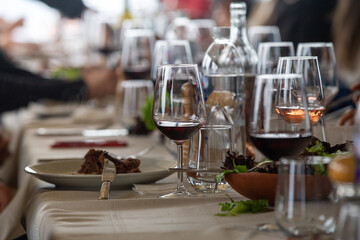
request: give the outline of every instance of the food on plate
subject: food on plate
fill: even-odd
[[[102,174],[104,163],[104,159],[106,158],[113,162],[115,164],[116,168],[116,172],[117,174],[122,173],[133,173],[140,172],[139,165],[140,167],[140,160],[131,158],[123,159],[119,160],[112,157],[108,152],[101,150],[90,149],[86,154],[85,157],[84,155],[85,160],[81,167],[78,171],[78,173],[91,174]]]

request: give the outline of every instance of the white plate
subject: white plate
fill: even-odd
[[[54,184],[58,187],[69,188],[76,188],[89,189],[100,188],[101,184],[101,175],[91,174],[78,174],[77,171],[85,160],[76,159],[70,160],[46,162],[41,163],[25,167],[26,172],[33,175],[39,179]],[[152,183],[164,178],[172,174],[172,173],[167,170],[177,164],[173,161],[163,160],[148,158],[142,158],[140,166],[141,173],[133,173],[117,174],[110,188],[124,189],[125,188],[131,188],[133,184],[137,184]]]

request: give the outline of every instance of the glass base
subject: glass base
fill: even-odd
[[[167,194],[158,196],[158,198],[189,198],[194,197],[196,196],[186,191],[184,191],[178,192],[177,191]]]
[[[217,182],[216,178],[216,174],[214,174],[210,176],[204,176],[192,177],[196,175],[189,172],[187,178],[189,183],[192,185],[195,190],[195,191],[203,193],[220,193],[225,192],[231,189],[231,188],[225,180],[221,181],[222,182]]]
[[[258,224],[257,226],[257,230],[260,231],[266,231],[271,232],[278,231],[280,230],[278,226],[274,223],[261,223],[263,224]]]

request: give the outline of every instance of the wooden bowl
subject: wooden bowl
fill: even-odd
[[[225,179],[233,189],[245,197],[253,200],[264,199],[268,200],[270,205],[274,205],[275,195],[276,195],[277,179],[277,174],[262,173],[252,172],[247,173],[231,173],[225,175]]]
[[[268,200],[270,205],[274,206],[278,178],[278,174],[261,173],[252,172],[248,173],[234,173],[226,174],[225,179],[233,189],[245,197],[253,200],[264,199]],[[327,176],[311,175],[306,175],[305,178],[306,200],[319,199],[328,197],[332,190],[332,185],[330,181]],[[295,197],[302,195],[295,192]]]

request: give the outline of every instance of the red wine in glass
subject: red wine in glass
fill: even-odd
[[[312,137],[312,133],[307,133],[303,134],[299,133],[273,133],[251,133],[250,138],[255,147],[260,151],[267,157],[272,160],[277,161],[284,156],[293,156],[299,154],[309,143]]]
[[[158,121],[160,122],[155,122],[156,127],[165,135],[170,139],[176,142],[178,141],[183,142],[189,139],[201,128],[203,124],[198,122],[183,122],[163,121]]]
[[[150,79],[150,68],[125,68],[124,70],[125,76],[126,74],[127,79]]]

